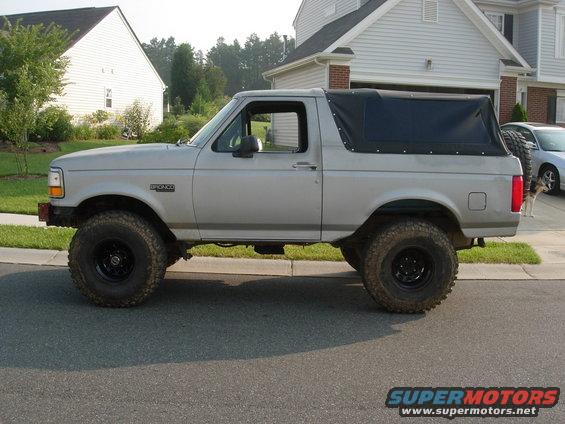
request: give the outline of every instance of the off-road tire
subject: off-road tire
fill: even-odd
[[[458,269],[458,260],[455,250],[446,233],[438,227],[424,219],[408,218],[394,222],[378,230],[366,245],[362,275],[365,288],[377,303],[389,311],[400,313],[419,313],[433,309],[441,303],[452,290]],[[430,266],[422,287],[407,288],[400,283],[394,273],[395,263],[406,251],[416,251],[429,257]]]
[[[560,181],[561,175],[560,177],[559,172],[553,165],[549,165],[545,164],[540,170],[538,178],[542,178],[542,180],[544,175],[547,171],[551,171],[554,173],[555,177],[555,185],[552,189],[547,192],[547,194],[552,195],[556,195],[560,194]]]
[[[523,169],[524,189],[524,200],[529,192],[532,181],[532,157],[531,150],[524,136],[518,132],[513,130],[503,130],[502,133],[505,144],[510,152],[520,160]]]
[[[361,273],[362,264],[363,262],[362,249],[354,247],[349,246],[347,247],[341,247],[340,249],[343,256],[346,262],[353,268],[357,271]]]
[[[145,219],[133,213],[122,211],[111,211],[98,214],[87,220],[78,230],[72,240],[69,251],[69,268],[73,282],[80,291],[84,295],[96,305],[106,307],[123,308],[136,306],[144,302],[155,290],[164,278],[167,258],[165,244],[156,229]],[[133,259],[133,265],[131,270],[124,280],[117,283],[108,281],[104,278],[96,261],[98,246],[107,243],[112,243],[115,239],[129,249],[130,255]]]

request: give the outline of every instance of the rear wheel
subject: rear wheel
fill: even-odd
[[[511,153],[519,159],[521,163],[523,171],[524,187],[524,200],[526,197],[530,188],[532,180],[532,160],[531,149],[527,141],[523,135],[516,131],[510,130],[504,130],[502,132],[505,143]]]
[[[431,310],[442,302],[452,290],[458,269],[458,260],[455,250],[446,233],[436,226],[426,221],[418,219],[404,219],[379,230],[368,243],[365,255],[362,274],[365,287],[376,302],[391,312],[416,313]]]
[[[353,268],[360,273],[361,269],[363,260],[362,256],[362,252],[360,248],[354,247],[341,247],[341,251],[344,258],[347,263]]]
[[[554,166],[550,165],[545,165],[540,171],[539,179],[540,177],[549,189],[548,194],[552,195],[556,195],[560,193],[560,176],[558,170]]]
[[[95,304],[107,307],[131,307],[142,303],[152,294],[164,277],[167,258],[165,246],[160,236],[151,224],[141,217],[128,212],[110,211],[93,216],[80,227],[73,238],[69,251],[69,266],[73,282],[81,292]]]

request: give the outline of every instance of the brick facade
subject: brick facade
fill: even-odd
[[[350,67],[346,65],[329,65],[329,89],[350,89]]]
[[[500,103],[499,120],[501,124],[503,124],[511,121],[512,111],[517,102],[516,103],[517,87],[517,78],[515,77],[501,76],[500,97]]]
[[[549,123],[548,108],[548,100],[550,96],[556,96],[556,89],[551,88],[533,87],[528,87],[527,103],[528,121],[534,122]]]

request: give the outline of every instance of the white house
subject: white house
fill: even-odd
[[[513,106],[520,101],[527,109],[531,121],[565,123],[565,0],[303,0],[294,22],[297,48],[277,67],[264,73],[274,88],[356,88],[367,87],[400,90],[458,93],[483,93],[492,97],[501,122],[509,121]]]
[[[72,115],[78,119],[97,110],[105,110],[114,114],[119,114],[136,99],[152,106],[152,125],[157,125],[162,122],[163,112],[163,93],[166,87],[159,75],[144,52],[140,43],[119,7],[86,8],[28,13],[6,16],[11,23],[21,19],[23,25],[48,24],[53,23],[62,27],[72,34],[71,42],[65,56],[69,58],[70,62],[65,78],[66,85],[62,96],[57,97],[56,103],[65,106]]]

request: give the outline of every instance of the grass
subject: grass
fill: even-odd
[[[284,255],[272,255],[266,256],[256,254],[251,247],[240,246],[229,248],[223,248],[213,245],[205,245],[192,248],[191,253],[195,256],[204,256],[233,258],[280,259],[322,261],[344,261],[339,250],[327,244],[316,244],[308,247],[294,246],[286,246]],[[6,225],[0,225],[0,247],[10,247],[61,250],[67,250],[75,229],[57,228],[40,228]],[[459,252],[459,259],[461,263],[492,263],[515,264],[540,264],[541,260],[535,251],[528,245],[524,243],[487,243],[487,247],[483,249],[478,248]]]
[[[12,153],[6,152],[0,152],[0,212],[37,215],[37,202],[48,202],[47,191],[47,181],[46,177],[22,179],[4,177],[9,176],[14,176],[17,172],[16,164]],[[36,176],[46,176],[51,161],[60,156],[74,152],[96,148],[136,143],[132,141],[118,140],[104,141],[94,140],[96,141],[81,141],[60,143],[60,151],[49,153],[32,153],[28,155],[30,174]]]
[[[81,141],[63,142],[59,144],[60,151],[48,153],[28,153],[29,173],[33,175],[47,175],[50,162],[56,158],[63,155],[79,151],[96,148],[136,143],[135,141],[119,140],[94,140],[90,141]],[[4,176],[17,175],[17,168],[13,153],[7,152],[0,152],[0,177]]]

